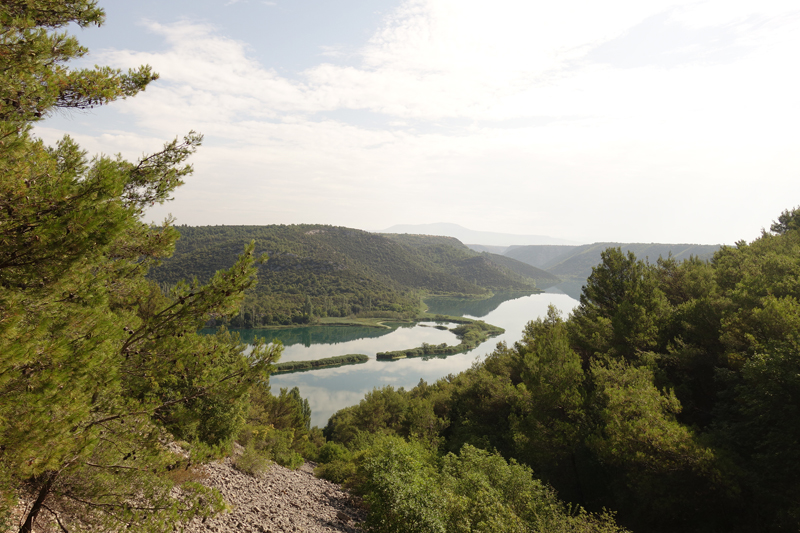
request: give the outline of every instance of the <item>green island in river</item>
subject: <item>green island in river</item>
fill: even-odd
[[[439,356],[445,356],[464,352],[476,347],[490,338],[502,334],[505,330],[482,321],[436,314],[433,319],[438,322],[452,322],[460,324],[450,330],[462,341],[457,345],[450,346],[445,343],[438,345],[430,345],[426,343],[419,347],[408,349],[376,353],[377,360],[394,360],[412,357]]]
[[[421,312],[415,317],[410,319],[392,320],[391,323],[415,323],[430,321],[439,323],[435,328],[452,331],[461,342],[455,346],[444,343],[436,345],[425,343],[418,347],[377,353],[375,359],[383,361],[392,361],[406,358],[434,356],[441,357],[465,352],[476,347],[490,338],[503,334],[505,329],[481,321],[457,316]],[[364,363],[369,360],[369,356],[362,354],[348,354],[313,360],[284,362],[274,364],[273,374],[295,373]],[[359,327],[390,328],[386,319],[371,317],[327,317],[318,319],[318,325],[349,327]],[[254,328],[266,332],[270,330],[282,329],[287,326],[273,326]],[[459,324],[455,327],[449,328],[441,323]]]
[[[313,370],[324,368],[331,368],[354,364],[365,363],[370,358],[366,355],[362,354],[349,354],[338,356],[307,361],[294,361],[274,364],[275,369],[271,374],[276,374],[298,372]]]

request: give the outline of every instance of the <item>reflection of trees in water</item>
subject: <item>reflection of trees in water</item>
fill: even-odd
[[[490,298],[481,300],[476,300],[449,298],[443,298],[435,297],[424,300],[428,307],[428,313],[458,316],[462,316],[466,315],[478,317],[484,317],[499,307],[503,302],[523,297],[529,295],[529,293],[498,293]]]
[[[580,297],[582,293],[583,286],[586,285],[587,281],[586,279],[581,279],[579,280],[572,280],[564,281],[560,283],[553,286],[558,289],[565,294],[576,300],[580,300]]]
[[[415,324],[394,324],[388,324],[391,329],[383,328],[355,326],[314,326],[280,329],[231,329],[231,331],[238,332],[243,343],[252,344],[256,337],[264,337],[267,341],[280,340],[286,346],[299,344],[309,348],[312,344],[333,344],[347,342],[365,338],[372,338],[379,337],[389,334],[399,327],[413,327]],[[203,329],[201,333],[213,333],[215,329]]]

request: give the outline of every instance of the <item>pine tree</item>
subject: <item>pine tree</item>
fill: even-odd
[[[226,442],[244,419],[247,386],[264,378],[279,352],[262,344],[246,358],[236,338],[224,332],[215,337],[200,337],[194,332],[211,316],[236,312],[244,290],[255,282],[252,243],[231,270],[218,272],[207,285],[181,283],[166,294],[144,277],[148,267],[170,254],[177,236],[169,221],[158,227],[140,222],[145,206],[166,201],[192,169],[184,162],[198,148],[202,137],[192,132],[165,145],[161,151],[131,163],[119,157],[88,157],[69,136],[49,148],[31,134],[32,123],[57,109],[92,107],[137,94],[158,77],[147,66],[125,73],[105,67],[70,71],[64,63],[87,52],[75,39],[57,30],[69,24],[101,25],[104,15],[92,0],[13,0],[0,3],[0,221],[0,495],[0,525],[22,489],[32,493],[33,503],[19,531],[31,532],[38,517],[45,512],[65,529],[67,521],[94,530],[132,528],[138,531],[167,531],[178,520],[220,509],[220,496],[196,484],[183,484],[179,499],[170,495],[174,485],[170,473],[180,462],[165,446],[173,436],[215,445]]]

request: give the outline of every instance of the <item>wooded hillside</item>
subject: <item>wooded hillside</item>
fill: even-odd
[[[537,279],[553,281],[552,275],[515,260],[492,254],[478,254],[453,238],[403,235],[381,235],[355,229],[320,225],[274,225],[270,226],[239,226],[177,227],[180,235],[174,256],[152,270],[149,276],[165,287],[195,277],[202,283],[234,260],[244,244],[255,241],[257,255],[266,254],[269,260],[258,266],[258,285],[247,293],[238,325],[255,325],[305,323],[315,317],[331,317],[355,315],[395,318],[417,314],[422,293],[488,296],[494,291],[534,291]]]

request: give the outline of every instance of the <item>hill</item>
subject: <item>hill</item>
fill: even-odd
[[[315,316],[371,316],[398,318],[417,314],[422,293],[451,294],[481,297],[496,291],[534,291],[536,279],[551,279],[550,274],[506,257],[474,252],[454,238],[400,235],[382,235],[349,228],[318,225],[274,225],[270,226],[239,226],[177,227],[180,234],[173,257],[151,271],[149,277],[166,287],[196,277],[200,283],[209,280],[217,270],[230,267],[247,242],[256,241],[256,254],[266,253],[270,258],[258,268],[258,285],[249,291],[236,326],[305,323]]]
[[[507,246],[497,246],[474,244],[467,244],[466,246],[474,251],[481,252],[487,252],[502,255],[510,248]]]
[[[618,247],[625,253],[632,252],[639,258],[654,263],[661,257],[666,258],[671,254],[676,260],[681,261],[693,256],[703,259],[709,259],[721,246],[715,245],[645,243],[595,243],[590,245],[578,246],[564,254],[553,258],[545,263],[542,268],[562,279],[585,279],[591,274],[592,268],[601,262],[601,252],[611,247]]]
[[[667,258],[670,254],[679,261],[694,256],[705,260],[711,258],[714,252],[719,249],[720,245],[675,244],[653,243],[614,243],[606,242],[578,246],[550,245],[510,246],[503,252],[504,256],[544,270],[561,281],[557,283],[559,289],[574,298],[579,299],[582,288],[594,267],[601,262],[601,252],[610,247],[620,247],[624,253],[633,252],[636,256],[654,263],[661,257]],[[538,286],[543,288],[556,284],[540,281]]]
[[[497,290],[503,290],[503,287],[509,287],[508,280],[515,280],[523,288],[530,285],[531,279],[539,286],[548,286],[559,282],[558,278],[541,269],[509,257],[494,253],[484,252],[477,252],[470,246],[465,245],[455,238],[443,236],[413,235],[405,234],[386,234],[385,237],[416,250],[430,261],[453,271],[463,278],[475,280],[477,284]]]
[[[574,244],[573,242],[563,239],[540,235],[525,235],[471,230],[457,224],[447,223],[435,223],[431,224],[408,224],[396,225],[379,232],[386,234],[392,233],[397,234],[409,233],[410,234],[441,235],[453,237],[464,243],[471,244],[495,246],[528,245],[559,244]]]
[[[579,246],[557,245],[533,245],[529,246],[512,246],[507,248],[501,253],[506,256],[513,258],[525,263],[539,268],[543,268],[554,260],[558,258],[566,257]]]
[[[578,299],[583,285],[595,266],[601,262],[601,252],[610,247],[619,247],[625,253],[631,251],[638,257],[655,264],[659,257],[668,257],[670,253],[678,262],[693,256],[705,260],[711,258],[714,252],[720,249],[719,245],[676,244],[656,243],[616,243],[606,242],[577,246],[533,245],[529,246],[512,246],[506,249],[503,255],[542,269],[561,281],[558,285],[560,289],[574,298]],[[550,285],[539,282],[539,287],[546,287]]]

